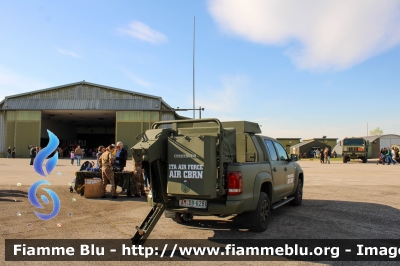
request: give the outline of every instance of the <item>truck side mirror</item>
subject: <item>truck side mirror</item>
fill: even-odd
[[[296,154],[291,154],[291,161],[298,161],[298,155]]]

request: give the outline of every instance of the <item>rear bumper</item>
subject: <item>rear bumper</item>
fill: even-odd
[[[219,202],[207,201],[207,209],[192,208],[184,207],[180,207],[178,200],[174,199],[169,202],[166,209],[167,211],[185,213],[189,213],[201,215],[220,215],[218,214],[227,215],[238,214],[243,213],[244,209],[244,201],[225,201]]]

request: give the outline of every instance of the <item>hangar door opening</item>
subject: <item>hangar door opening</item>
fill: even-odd
[[[64,110],[60,111],[56,110],[47,110],[42,111],[41,136],[40,146],[44,147],[48,144],[49,138],[47,133],[47,129],[53,132],[60,139],[60,145],[63,150],[63,156],[67,157],[70,151],[79,145],[87,151],[92,150],[92,152],[97,150],[100,145],[107,146],[115,142],[115,128],[116,112],[114,111],[73,110]]]

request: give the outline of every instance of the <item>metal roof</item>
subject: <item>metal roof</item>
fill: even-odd
[[[160,97],[111,87],[82,81],[78,82],[20,94],[10,96],[6,96],[4,100],[0,103],[0,109],[5,110],[79,110],[86,110],[90,109],[99,110],[157,110],[174,111],[174,109],[170,106]]]

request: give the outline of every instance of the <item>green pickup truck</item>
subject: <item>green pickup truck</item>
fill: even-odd
[[[304,174],[300,166],[296,163],[297,155],[288,156],[283,146],[277,140],[257,134],[262,133],[258,124],[246,121],[226,122],[221,122],[217,119],[194,119],[186,120],[163,121],[153,124],[152,128],[138,136],[143,139],[131,149],[134,162],[142,161],[142,165],[146,172],[150,174],[152,208],[149,214],[140,227],[136,226],[137,232],[132,239],[133,243],[144,242],[154,227],[162,213],[178,222],[184,222],[192,220],[194,215],[240,215],[251,230],[260,232],[267,229],[271,210],[279,207],[288,203],[295,206],[301,205],[303,196]]]

